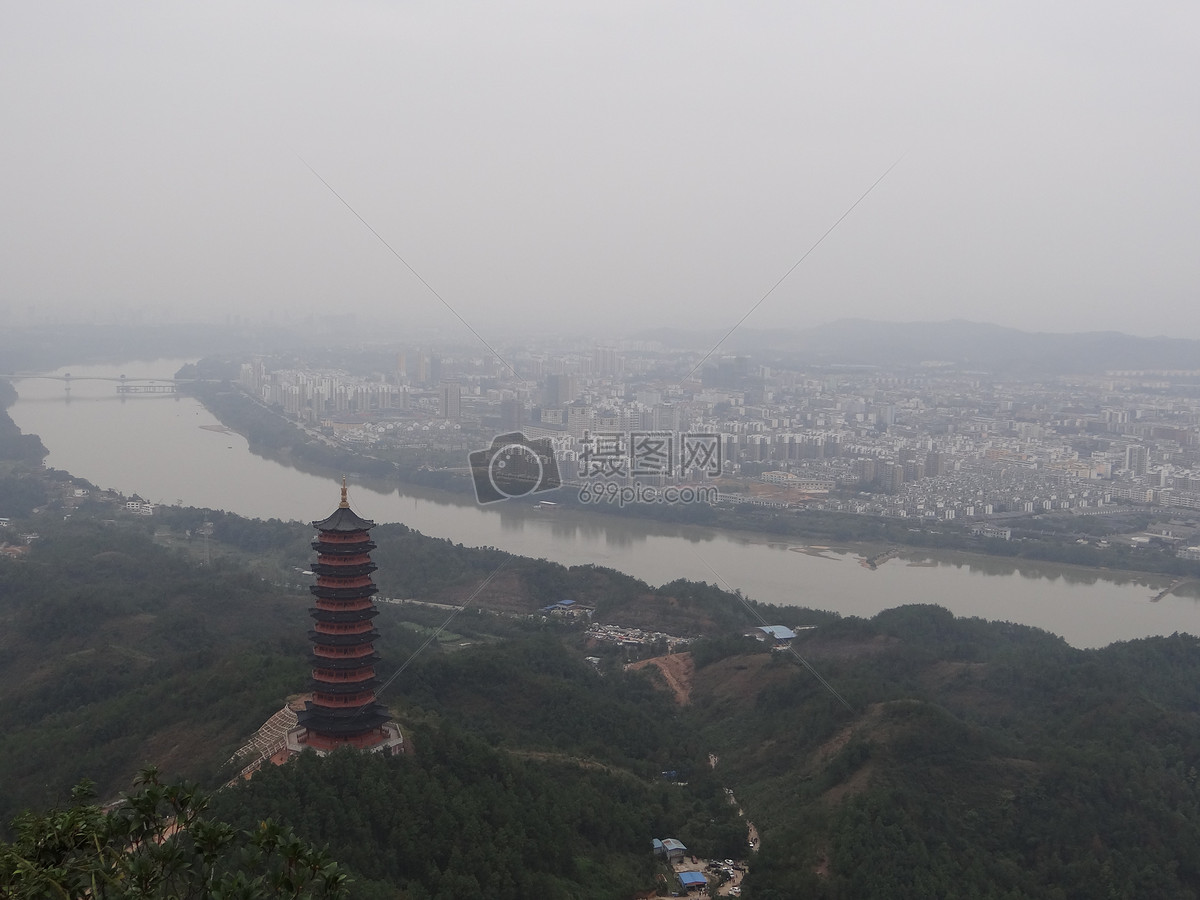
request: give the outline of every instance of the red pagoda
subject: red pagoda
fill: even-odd
[[[322,754],[342,746],[367,750],[400,752],[402,739],[385,706],[375,699],[380,682],[374,669],[380,658],[372,643],[380,636],[371,621],[379,614],[371,598],[378,590],[371,577],[376,568],[369,555],[376,546],[368,532],[376,524],[359,516],[350,509],[344,478],[340,505],[328,518],[312,523],[319,533],[312,545],[318,556],[312,568],[317,577],[310,589],[316,599],[316,606],[308,611],[315,623],[308,636],[314,646],[310,657],[312,698],[298,714],[298,726],[288,734],[287,749],[294,753],[309,747]]]

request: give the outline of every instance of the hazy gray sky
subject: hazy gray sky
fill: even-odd
[[[148,308],[183,319],[347,311],[382,321],[400,318],[458,328],[454,320],[305,167],[305,159],[467,319],[484,331],[520,321],[601,334],[653,325],[731,326],[891,164],[902,162],[750,318],[748,327],[801,326],[846,316],[907,320],[960,317],[1035,330],[1095,330],[1200,337],[1200,9],[1196,2],[797,3],[793,2],[306,2],[102,3],[8,3],[0,24],[0,313],[92,316]]]

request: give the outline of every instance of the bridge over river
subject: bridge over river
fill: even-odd
[[[63,383],[65,392],[70,393],[72,384],[87,382],[109,382],[115,384],[116,394],[177,394],[178,385],[214,381],[216,379],[185,378],[181,379],[172,377],[152,378],[142,377],[128,378],[124,375],[114,376],[89,375],[81,376],[72,376],[69,372],[61,375],[33,373],[16,373],[3,376],[10,381],[21,380],[34,380],[57,381]]]

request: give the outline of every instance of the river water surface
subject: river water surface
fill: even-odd
[[[679,578],[720,583],[761,601],[826,609],[863,617],[905,603],[937,603],[959,615],[1011,621],[1047,629],[1080,648],[1178,631],[1200,634],[1200,591],[1191,584],[1157,602],[1150,601],[1170,580],[950,553],[930,555],[916,552],[887,562],[874,572],[858,564],[863,548],[816,548],[755,536],[563,509],[547,512],[500,503],[481,508],[470,498],[415,488],[351,483],[350,500],[357,513],[379,522],[401,522],[426,534],[473,546],[488,546],[569,565],[592,564],[615,568],[657,585]],[[28,377],[15,383],[20,397],[9,413],[25,432],[39,434],[50,452],[46,463],[93,482],[152,502],[222,509],[248,517],[308,521],[323,518],[339,501],[339,479],[314,475],[251,453],[244,437],[220,431],[220,423],[194,399],[169,395],[118,395],[114,381],[86,381],[86,377],[170,377],[185,361],[160,360],[101,366],[73,366],[47,374],[73,376],[69,393],[62,381]]]

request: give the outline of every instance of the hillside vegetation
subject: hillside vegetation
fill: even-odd
[[[649,839],[673,835],[706,856],[746,856],[746,827],[722,789],[729,786],[762,835],[744,886],[746,897],[1200,897],[1200,695],[1200,641],[1180,634],[1082,652],[1037,629],[960,619],[932,605],[889,610],[869,621],[804,610],[763,609],[770,620],[817,625],[794,648],[847,702],[843,706],[796,657],[738,637],[753,615],[736,597],[708,586],[679,582],[656,589],[607,570],[559,566],[429,539],[399,525],[376,528],[379,583],[387,595],[460,603],[500,565],[501,573],[402,673],[384,696],[410,738],[411,754],[391,760],[356,756],[300,760],[216,795],[218,815],[244,828],[270,815],[343,863],[360,898],[625,897],[656,884]],[[41,533],[22,556],[0,562],[0,815],[66,802],[72,784],[87,776],[112,798],[146,761],[217,787],[230,773],[221,766],[242,741],[304,683],[308,597],[280,575],[311,558],[308,529],[197,510],[165,510],[153,519],[90,520],[86,505],[70,521],[36,516],[18,525]],[[595,604],[602,619],[694,635],[686,705],[647,672],[624,672],[625,650],[587,644],[582,627],[529,615],[564,596]],[[382,650],[392,675],[449,617],[446,608],[381,603]],[[203,521],[213,521],[211,553],[201,553],[187,534]]]
[[[796,647],[851,703],[851,715],[786,655],[727,657],[698,669],[692,696],[707,744],[721,754],[723,775],[754,815],[764,840],[745,894],[756,897],[1196,897],[1200,891],[1200,789],[1196,777],[1200,754],[1199,642],[1192,636],[1157,637],[1083,652],[1034,629],[957,618],[937,607],[907,607],[882,613],[870,622],[849,619],[828,625]]]
[[[154,761],[170,771],[197,777],[211,774],[227,754],[305,681],[301,599],[277,595],[245,569],[200,566],[155,544],[140,528],[104,528],[90,521],[39,524],[41,536],[23,559],[0,559],[0,779],[0,809],[6,820],[18,807],[61,800],[76,781],[89,777],[110,795],[129,783],[143,761]]]

